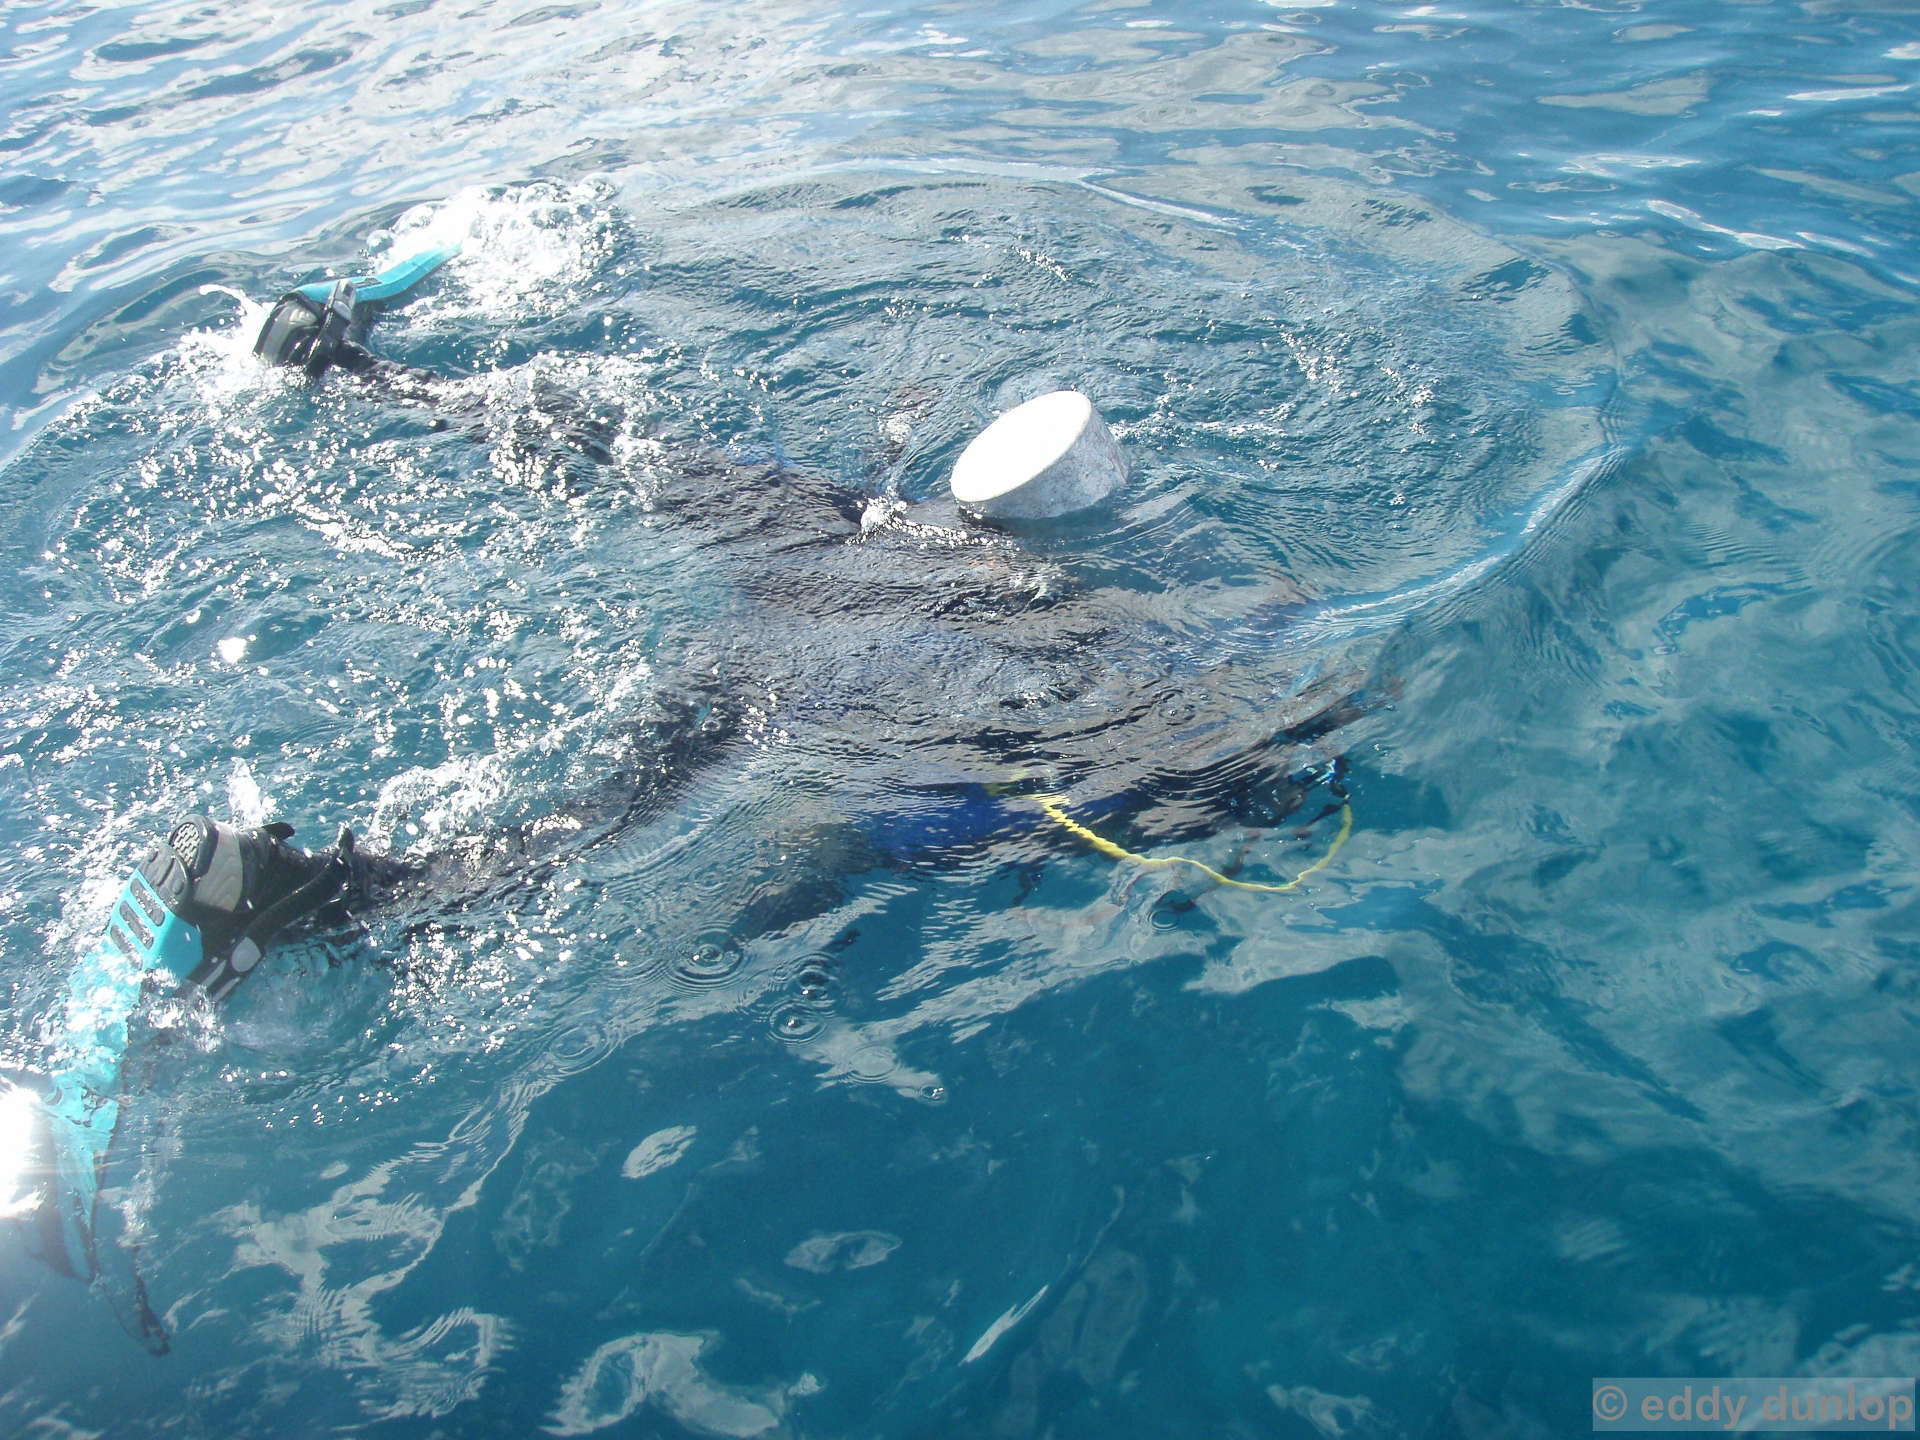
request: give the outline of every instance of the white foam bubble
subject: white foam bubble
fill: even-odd
[[[237,305],[237,322],[188,331],[179,342],[177,351],[183,371],[205,408],[218,412],[266,387],[289,383],[289,377],[261,363],[252,348],[271,307],[268,303],[257,303],[224,285],[201,286],[201,294],[224,294]]]
[[[498,755],[458,757],[435,767],[414,767],[390,779],[379,792],[364,839],[375,849],[393,849],[396,838],[408,842],[469,832],[486,819],[510,792],[512,779],[510,768]]]
[[[475,188],[404,213],[390,230],[370,236],[370,245],[399,259],[433,246],[460,245],[460,253],[446,268],[458,284],[441,288],[420,303],[422,314],[459,315],[476,314],[495,319],[556,310],[567,305],[609,249],[611,214],[604,185],[586,180],[567,186],[543,183],[503,191]]]
[[[276,807],[263,793],[245,758],[235,757],[225,788],[228,815],[232,823],[243,828],[258,826],[271,819]]]

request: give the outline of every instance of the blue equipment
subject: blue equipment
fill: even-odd
[[[381,306],[405,294],[460,251],[458,244],[425,250],[376,274],[309,284],[289,292],[273,307],[253,347],[256,355],[276,366],[300,366],[309,378],[316,378],[333,364],[356,372],[370,367],[375,361],[360,343],[368,322]]]
[[[256,967],[272,937],[284,925],[322,906],[338,892],[350,873],[354,836],[344,828],[333,850],[310,854],[288,844],[292,827],[276,823],[242,832],[202,816],[189,816],[128,875],[101,936],[70,974],[60,1036],[47,1076],[17,1087],[35,1111],[34,1136],[13,1138],[42,1152],[36,1164],[40,1200],[33,1210],[29,1246],[50,1268],[101,1283],[130,1333],[156,1354],[169,1348],[164,1326],[149,1306],[129,1245],[117,1240],[119,1215],[101,1200],[102,1179],[123,1124],[131,1034],[143,1003],[156,994],[223,999]],[[22,1164],[26,1156],[0,1156],[0,1161]],[[16,1197],[0,1195],[13,1214]]]

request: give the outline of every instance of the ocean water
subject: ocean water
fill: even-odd
[[[1911,920],[1918,851],[1920,31],[1895,3],[898,5],[854,10],[613,3],[153,4],[10,4],[0,15],[0,968],[0,1064],[43,1071],[60,1055],[64,986],[141,843],[195,807],[434,861],[436,889],[288,939],[220,1013],[157,1013],[139,1040],[106,1192],[116,1240],[93,1286],[0,1249],[0,1431],[27,1436],[1543,1436],[1588,1432],[1591,1377],[1920,1374],[1920,939]],[[965,441],[1008,405],[1063,385],[1093,396],[1131,459],[1131,481],[1106,511],[1021,535],[968,526],[940,501]],[[248,355],[264,306],[285,289],[453,238],[464,252],[369,340],[412,379],[295,385]],[[1047,812],[1046,798],[1138,856],[1196,858],[1268,893],[1103,855]],[[123,1327],[136,1267],[172,1348],[154,1358]]]

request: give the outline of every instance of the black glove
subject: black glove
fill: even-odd
[[[327,903],[346,880],[355,837],[343,826],[334,849],[311,854],[287,843],[294,828],[280,821],[242,832],[198,814],[178,821],[164,846],[156,847],[140,865],[141,872],[169,907],[200,930],[204,958],[182,987],[182,991],[202,990],[215,1000],[224,998],[256,965],[277,930]]]

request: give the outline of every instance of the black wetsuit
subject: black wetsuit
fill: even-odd
[[[1361,712],[1356,676],[1275,697],[1253,691],[1231,655],[1208,654],[1149,573],[1090,575],[942,506],[907,508],[802,471],[692,450],[677,454],[645,501],[662,531],[690,550],[716,559],[736,599],[728,621],[682,655],[661,657],[662,681],[616,739],[624,761],[544,822],[477,836],[433,855],[352,853],[346,881],[323,915],[365,918],[398,905],[423,924],[450,924],[470,901],[502,887],[536,885],[557,862],[660,814],[703,772],[745,745],[769,717],[845,763],[835,788],[882,797],[872,813],[851,814],[831,850],[841,867],[905,864],[1044,823],[1020,794],[1058,793],[1138,847],[1180,843],[1235,824],[1267,828],[1295,813],[1334,763],[1308,748]],[[622,417],[600,413],[560,386],[538,382],[509,441],[544,452],[583,486],[608,476]],[[488,424],[484,403],[429,375],[358,354],[352,383],[371,386],[374,398],[427,409],[430,429]],[[1233,624],[1252,649],[1301,596],[1277,581],[1243,605]],[[787,918],[779,905],[742,925],[758,932]]]

